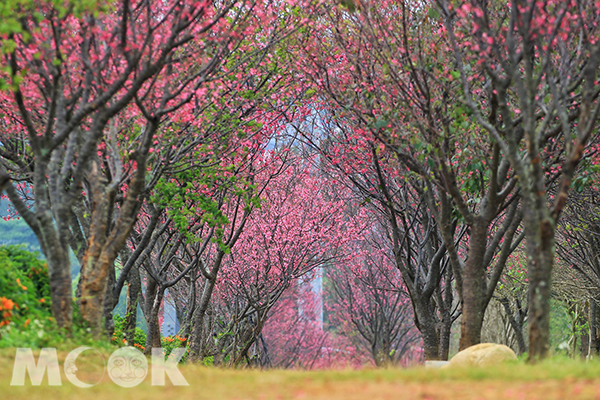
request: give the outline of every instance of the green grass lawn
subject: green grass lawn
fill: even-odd
[[[106,373],[96,386],[86,389],[75,387],[62,375],[62,386],[48,386],[46,378],[41,386],[32,386],[26,377],[26,386],[10,386],[15,349],[0,350],[0,399],[105,399],[109,400],[126,399],[161,399],[174,400],[197,399],[379,399],[587,399],[600,399],[600,362],[584,362],[561,359],[555,359],[533,366],[518,363],[505,365],[489,369],[433,370],[424,368],[311,371],[289,371],[231,370],[191,365],[185,365],[180,368],[190,386],[172,386],[167,378],[167,386],[151,386],[149,374],[143,383],[133,388],[123,388],[113,383]],[[86,366],[84,362],[82,368],[86,373],[100,377],[104,370],[97,363]],[[65,353],[59,353],[59,358],[64,357]]]

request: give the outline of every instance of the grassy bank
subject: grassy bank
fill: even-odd
[[[10,387],[15,350],[5,349],[0,352],[0,392],[3,399],[111,399],[167,399],[171,400],[204,399],[430,399],[600,399],[600,362],[593,361],[588,363],[563,359],[555,359],[533,366],[518,363],[489,369],[441,370],[427,370],[420,368],[378,370],[374,369],[327,371],[285,371],[229,370],[188,365],[182,365],[180,369],[190,386],[180,387],[172,386],[167,377],[167,385],[163,387],[151,386],[149,374],[141,385],[131,388],[123,388],[113,383],[102,367],[95,363],[77,365],[89,376],[103,377],[97,385],[88,389],[78,388],[63,378],[61,386],[48,386],[46,378],[41,386],[31,386],[27,378],[25,387]],[[64,359],[66,353],[59,351],[59,359]],[[108,359],[109,354],[105,353],[103,358]]]

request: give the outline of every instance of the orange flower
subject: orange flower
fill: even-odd
[[[38,301],[41,303],[45,303],[45,299],[43,298],[42,298]]]
[[[27,327],[29,325],[30,321],[29,317],[25,322],[24,325],[24,327]]]
[[[5,298],[7,297],[4,297],[0,298],[1,303],[0,310],[4,309],[5,310],[11,310],[14,306],[15,303],[10,299]]]
[[[122,341],[125,345],[126,343],[126,339],[124,338],[123,337]]]

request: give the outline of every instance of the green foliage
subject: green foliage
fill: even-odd
[[[185,236],[189,244],[204,239],[197,236],[191,228],[198,223],[205,223],[216,230],[213,240],[225,252],[229,251],[222,242],[225,227],[230,223],[222,208],[229,199],[240,197],[246,208],[259,206],[259,200],[255,195],[255,185],[236,173],[236,166],[232,164],[226,165],[219,161],[215,155],[213,160],[205,155],[210,153],[210,149],[202,149],[192,154],[192,160],[205,159],[205,165],[201,168],[187,168],[169,176],[163,176],[156,185],[151,199],[152,203],[159,207],[165,208],[168,216],[172,219],[177,229]]]
[[[571,318],[568,309],[564,303],[558,300],[551,300],[550,317],[550,346],[554,353],[567,355],[568,347],[564,345],[568,343],[571,333]]]
[[[118,315],[114,317],[115,329],[112,339],[112,344],[119,346],[133,346],[141,350],[145,350],[145,345],[147,337],[146,333],[138,327],[135,328],[134,339],[134,343],[127,343],[125,337],[125,318]],[[164,356],[170,355],[173,350],[177,348],[184,347],[186,348],[186,353],[179,362],[185,362],[189,353],[188,343],[187,339],[177,335],[171,335],[173,336],[161,337],[161,346]],[[207,360],[204,365],[209,365]],[[213,364],[211,360],[209,364]]]
[[[86,324],[80,316],[77,304],[74,304],[74,321],[71,338],[58,328],[51,314],[51,303],[48,270],[45,262],[37,252],[30,252],[23,246],[0,246],[0,296],[14,303],[8,323],[0,328],[0,348],[13,347],[29,347],[33,348],[50,347],[69,349],[83,345],[88,345],[97,348],[107,347],[107,341],[94,338]]]
[[[595,164],[594,161],[588,158],[584,158],[578,167],[578,174],[574,178],[572,182],[572,189],[579,193],[583,193],[587,189],[597,184],[600,170],[600,164]]]
[[[125,325],[126,319],[118,315],[115,315],[114,320],[114,325],[115,329],[112,338],[112,343],[119,346],[133,346],[143,350],[145,345],[147,336],[145,332],[140,328],[136,326],[134,334],[134,343],[130,344],[126,343],[125,334]]]
[[[172,336],[163,337],[161,340],[161,346],[163,350],[163,354],[166,356],[170,355],[173,350],[177,348],[184,347],[186,348],[186,353],[182,358],[180,362],[185,362],[189,353],[189,347],[187,347],[187,343],[188,343],[187,339],[178,335],[170,335]]]
[[[35,325],[45,325],[45,321],[49,321],[51,316],[50,303],[50,290],[48,272],[46,264],[40,257],[39,253],[32,253],[20,246],[2,246],[0,250],[0,292],[3,297],[12,301],[15,305],[10,317],[3,319],[10,322],[2,330],[27,329],[32,321],[36,321]]]

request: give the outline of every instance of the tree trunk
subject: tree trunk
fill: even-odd
[[[116,277],[115,276],[115,267],[114,263],[110,263],[109,270],[109,275],[106,289],[105,294],[104,309],[103,314],[105,331],[108,337],[111,338],[114,332],[114,326],[113,311],[119,301],[120,296],[113,293],[113,288],[115,284]]]
[[[201,351],[204,327],[204,318],[210,302],[216,281],[216,277],[215,279],[210,279],[206,281],[199,304],[193,317],[193,328],[190,340],[190,353],[189,358],[193,361],[199,361],[202,356]]]
[[[440,333],[440,339],[439,358],[440,360],[447,361],[449,357],[450,342],[451,332],[451,324],[447,325],[446,323],[442,324],[442,329]]]
[[[190,285],[188,295],[188,299],[184,310],[182,310],[182,314],[181,318],[178,316],[179,321],[181,322],[179,334],[182,337],[188,338],[190,336],[192,329],[192,320],[195,313],[196,305],[196,283],[195,279],[190,279]]]
[[[85,264],[87,265],[85,277],[83,275],[81,306],[82,317],[89,323],[95,335],[100,335],[104,328],[102,322],[104,315],[104,310],[110,272],[110,268],[112,264],[108,259],[104,257],[93,264],[92,258],[87,258]]]
[[[481,339],[481,332],[485,310],[486,286],[486,275],[483,266],[488,234],[487,225],[482,220],[478,220],[472,225],[470,234],[468,258],[463,271],[463,292],[461,335],[459,349],[463,350],[469,347],[480,343]]]
[[[58,327],[67,329],[69,334],[72,323],[73,307],[70,266],[68,252],[65,247],[59,246],[49,246],[44,253],[46,254],[49,273],[50,288],[52,305],[52,314],[56,321]]]
[[[580,355],[582,359],[586,358],[590,355],[591,351],[590,344],[589,325],[588,330],[584,329],[587,321],[587,317],[589,314],[589,305],[587,301],[582,305],[581,303],[580,306],[581,310],[579,312],[577,324],[580,335],[581,346],[580,351]]]
[[[437,290],[437,296],[438,308],[440,309],[441,319],[440,323],[441,327],[439,330],[440,342],[439,348],[440,360],[448,360],[449,355],[451,331],[454,320],[453,321],[452,309],[454,298],[452,286],[452,268],[447,268],[445,272],[445,286],[443,294],[441,291],[442,289],[440,284]]]
[[[554,258],[554,227],[549,217],[537,219],[539,213],[544,213],[544,209],[531,212],[532,216],[524,220],[527,234],[529,291],[528,295],[529,311],[529,360],[534,362],[545,358],[549,351],[549,344],[550,326],[549,322],[551,289],[551,276]]]
[[[415,322],[417,327],[421,334],[423,341],[424,354],[425,360],[440,360],[440,350],[439,346],[440,342],[440,338],[437,329],[435,320],[429,307],[422,301],[414,301],[413,305],[415,313]]]
[[[230,365],[235,366],[239,365],[244,359],[244,358],[249,361],[250,359],[248,352],[253,344],[257,341],[266,321],[266,318],[260,318],[260,320],[257,324],[248,334],[245,338],[245,342],[243,343],[241,348],[236,356],[230,364]]]
[[[152,348],[161,348],[161,335],[158,315],[164,298],[165,288],[156,285],[155,295],[151,297],[147,294],[146,297],[147,307],[150,307],[150,313],[146,315],[147,327],[147,335],[144,354],[149,355]]]
[[[132,269],[128,275],[127,298],[127,308],[124,327],[125,338],[129,346],[132,346],[134,342],[135,332],[137,321],[137,310],[139,295],[141,291],[141,284],[138,269]]]
[[[105,302],[111,265],[111,262],[103,251],[107,236],[109,212],[109,200],[102,185],[98,167],[93,162],[90,177],[92,178],[91,193],[92,203],[90,233],[88,244],[81,267],[81,312],[83,319],[87,321],[95,335],[99,336],[102,332],[103,328],[102,320],[104,315]]]
[[[439,340],[439,359],[444,361],[448,360],[449,354],[452,323],[452,316],[449,310],[445,309],[442,313],[442,320],[440,321]]]

